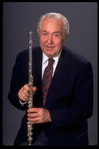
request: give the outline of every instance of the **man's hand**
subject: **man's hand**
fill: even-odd
[[[41,123],[51,122],[51,119],[50,114],[48,110],[44,108],[32,108],[27,110],[28,113],[27,114],[28,118],[27,118],[29,122],[30,123],[34,124]]]
[[[26,84],[19,90],[18,95],[19,99],[23,102],[25,102],[29,99],[29,95],[31,90],[28,84]],[[33,96],[37,90],[37,87],[33,87]]]

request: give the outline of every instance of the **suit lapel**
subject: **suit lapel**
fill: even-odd
[[[37,86],[37,87],[42,85],[42,52],[40,48],[38,48],[38,50],[33,52],[33,77],[34,83],[33,81],[33,86]]]
[[[49,105],[53,104],[53,102],[58,93],[61,89],[64,83],[67,79],[69,75],[69,69],[68,69],[70,66],[70,61],[69,56],[66,50],[63,49],[65,48],[63,48],[58,64],[53,77],[52,80],[51,84],[49,88],[49,90],[46,101],[45,106],[46,108],[50,106]]]
[[[34,48],[33,55],[33,86],[36,86],[37,88],[37,90],[35,94],[34,93],[33,104],[34,107],[38,107],[43,105],[42,92],[42,53],[41,49],[37,47],[36,51]]]

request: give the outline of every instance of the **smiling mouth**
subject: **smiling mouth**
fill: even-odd
[[[55,47],[47,46],[46,47],[46,48],[53,49]]]

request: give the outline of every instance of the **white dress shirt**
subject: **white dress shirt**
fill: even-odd
[[[43,52],[42,65],[42,80],[43,78],[44,71],[48,64],[48,61],[49,57],[47,57]],[[53,58],[54,60],[53,68],[53,72],[52,77],[53,77],[56,67],[58,63],[58,62],[61,52],[57,55],[57,56]],[[28,102],[26,101],[27,102],[22,102],[19,98],[19,101],[22,106]]]
[[[49,57],[48,57],[43,53],[42,66],[42,80],[43,78],[45,68],[48,66],[48,61]],[[53,57],[54,61],[53,66],[53,72],[52,77],[53,77],[56,67],[58,63],[58,62],[61,52],[55,57]]]

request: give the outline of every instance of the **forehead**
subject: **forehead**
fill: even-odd
[[[53,32],[58,31],[62,31],[63,27],[63,22],[61,20],[53,18],[46,17],[42,20],[41,25],[41,30],[44,30]]]

